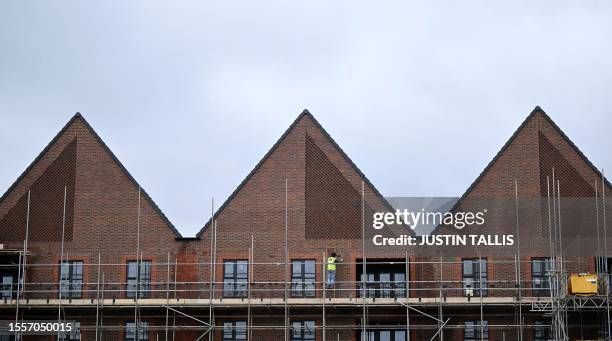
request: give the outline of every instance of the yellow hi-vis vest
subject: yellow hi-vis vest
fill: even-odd
[[[336,270],[336,266],[335,261],[336,263],[336,258],[334,257],[328,257],[327,260],[327,270]]]

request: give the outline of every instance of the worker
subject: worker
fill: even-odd
[[[336,274],[336,260],[337,260],[335,252],[332,252],[330,257],[327,258],[327,288],[333,288],[331,287],[335,284]]]

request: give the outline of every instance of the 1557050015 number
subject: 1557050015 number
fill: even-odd
[[[51,335],[64,332],[67,333],[73,331],[74,325],[74,321],[61,321],[63,322],[45,320],[14,322],[16,321],[9,321],[5,320],[0,322],[0,331],[5,333],[7,332],[11,334],[36,335]]]

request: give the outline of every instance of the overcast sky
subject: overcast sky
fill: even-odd
[[[612,100],[612,2],[513,1],[496,7],[491,1],[458,1],[411,3],[339,1],[226,1],[160,2],[146,1],[0,1],[0,192],[4,192],[73,114],[79,110],[185,237],[194,235],[209,217],[211,197],[223,202],[303,109],[307,107],[385,196],[460,196],[535,106],[539,104],[597,166],[612,171],[612,141],[610,123]]]

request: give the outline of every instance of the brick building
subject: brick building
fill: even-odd
[[[599,258],[608,246],[605,212],[611,208],[602,195],[612,196],[611,186],[543,110],[537,106],[453,208],[469,206],[470,200],[511,201],[485,226],[487,233],[515,233],[521,244],[501,252],[469,247],[436,255],[416,247],[375,248],[365,243],[373,237],[371,213],[394,209],[307,110],[302,113],[193,239],[183,237],[79,113],[74,116],[0,199],[0,277],[2,288],[0,319],[18,321],[39,319],[77,321],[79,331],[55,336],[22,336],[26,340],[76,339],[91,340],[355,340],[420,340],[495,340],[510,339],[531,340],[592,339],[608,335],[609,301],[605,283],[608,258]],[[599,293],[585,297],[568,294],[564,280],[572,273],[599,273]],[[551,227],[563,221],[564,231],[583,230],[582,237],[602,233],[595,246],[575,237],[565,246],[553,244]],[[340,255],[335,284],[329,288],[325,287],[326,259],[333,251]],[[594,221],[580,219],[563,205],[573,199],[591,205],[582,211]],[[555,184],[559,202],[550,226],[551,184]],[[433,233],[456,233],[446,226],[439,226]],[[412,235],[412,231],[399,226],[392,234],[405,233]],[[13,336],[0,336],[0,340],[13,340]]]

